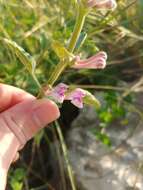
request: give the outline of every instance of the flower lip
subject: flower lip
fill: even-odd
[[[86,95],[86,92],[83,90],[79,88],[78,88],[74,90],[64,98],[67,100],[71,100],[71,103],[75,105],[75,106],[79,108],[83,108],[83,99]]]

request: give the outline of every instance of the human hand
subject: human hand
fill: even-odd
[[[38,100],[30,94],[18,88],[3,84],[0,84],[0,175],[1,173],[0,180],[0,189],[3,190],[5,189],[6,183],[7,173],[10,165],[16,157],[18,152],[26,143],[30,139],[42,128],[49,123],[55,120],[59,117],[59,111],[55,103],[49,100],[45,99]]]

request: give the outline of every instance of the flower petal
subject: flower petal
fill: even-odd
[[[63,102],[65,98],[65,94],[68,88],[68,85],[64,84],[65,83],[61,83],[59,84],[49,92],[48,91],[46,95],[50,97],[55,100],[55,101],[59,103],[63,103]]]
[[[72,100],[71,103],[77,107],[81,109],[83,108],[83,102],[81,102],[75,99],[76,100]]]
[[[71,103],[75,105],[75,106],[79,108],[83,108],[83,99],[86,95],[86,92],[82,89],[78,88],[74,90],[67,95],[66,95],[65,99],[67,100],[71,100]]]

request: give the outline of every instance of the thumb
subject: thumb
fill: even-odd
[[[36,100],[30,99],[32,100],[27,100],[20,103],[14,106],[1,114],[1,116],[5,122],[8,128],[12,131],[19,141],[21,146],[22,146],[30,139],[42,128],[46,125],[50,123],[58,118],[60,114],[57,106],[54,102],[51,101],[46,99]]]
[[[51,122],[59,117],[59,111],[57,106],[51,101],[46,99],[38,100],[37,100],[33,98],[29,98],[29,99],[17,104],[9,109],[5,111],[0,114],[0,124],[1,128],[0,133],[1,146],[0,159],[0,174],[1,172],[0,181],[0,189],[4,190],[5,189],[7,174],[8,169],[11,163],[15,156],[17,151],[21,149],[29,139],[33,137],[37,132],[47,124]]]
[[[4,190],[5,190],[6,185],[7,171],[8,170],[1,169],[1,174],[0,181],[1,189]]]

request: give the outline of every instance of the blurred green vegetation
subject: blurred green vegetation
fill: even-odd
[[[136,92],[141,92],[142,83],[136,88],[132,89],[132,85],[138,82],[142,76],[143,72],[143,0],[118,0],[118,7],[116,11],[112,12],[103,12],[93,10],[87,17],[83,32],[87,33],[87,37],[82,47],[77,50],[76,54],[82,54],[83,57],[87,57],[96,53],[97,49],[103,50],[108,53],[108,64],[106,70],[81,70],[76,72],[71,69],[66,70],[59,80],[69,84],[75,84],[80,86],[85,85],[85,88],[90,89],[94,92],[96,91],[104,91],[104,101],[106,102],[97,113],[100,121],[100,130],[93,131],[98,139],[102,141],[105,144],[110,145],[110,140],[105,134],[100,132],[104,128],[108,127],[113,120],[121,117],[124,124],[127,122],[126,117],[126,113],[133,110],[138,112],[142,117],[142,111],[138,110],[134,105],[136,98]],[[26,90],[35,95],[37,95],[38,91],[37,87],[29,74],[11,51],[6,46],[3,42],[3,38],[7,38],[16,42],[28,52],[36,61],[37,65],[36,74],[41,84],[45,85],[52,71],[59,60],[52,48],[52,41],[54,40],[58,41],[66,47],[74,27],[76,14],[74,0],[9,0],[0,0],[0,82],[16,86]],[[26,189],[37,189],[32,187],[30,179],[26,178],[23,180],[23,172],[25,176],[24,163],[22,168],[11,173],[10,181],[10,185],[13,190],[17,190]],[[52,187],[43,182],[41,185],[42,189],[47,188],[52,189]],[[38,139],[38,148],[40,143]],[[17,175],[21,177],[17,179]],[[42,133],[45,139],[47,139]],[[25,188],[28,183],[27,188]]]

